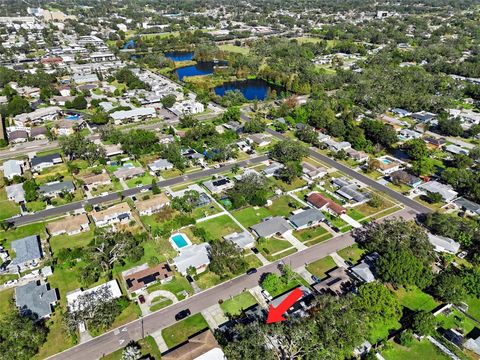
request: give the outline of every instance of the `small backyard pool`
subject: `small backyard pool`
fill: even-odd
[[[181,233],[176,233],[171,236],[170,241],[171,241],[173,246],[177,249],[180,249],[185,247],[191,245],[191,243],[187,236],[185,234]]]

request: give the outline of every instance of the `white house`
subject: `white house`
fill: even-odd
[[[104,210],[96,211],[92,212],[91,215],[95,223],[95,225],[101,227],[128,221],[131,217],[131,211],[129,205],[126,203],[120,203]]]

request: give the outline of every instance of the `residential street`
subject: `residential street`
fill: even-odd
[[[49,209],[43,210],[33,214],[9,219],[8,221],[16,226],[23,225],[28,223],[40,221],[47,218],[72,212],[81,209],[87,204],[95,205],[115,200],[121,196],[128,197],[139,193],[145,189],[149,189],[152,185],[144,185],[146,186],[137,187],[122,191],[123,192],[111,193],[104,196],[100,196],[86,200],[79,201]],[[212,168],[195,172],[158,182],[158,186],[161,188],[197,180],[230,170],[234,165],[238,165],[240,168],[245,167],[251,164],[257,164],[268,159],[267,154],[235,163],[228,164],[222,167],[216,169]]]
[[[188,308],[194,314],[202,311],[213,305],[217,304],[219,299],[227,299],[257,285],[263,273],[278,272],[278,265],[280,261],[276,261],[258,269],[258,272],[252,275],[243,275],[202,292],[164,309],[132,322],[124,326],[97,337],[85,343],[76,346],[49,358],[57,360],[74,360],[97,359],[122,347],[132,340],[138,340],[160,329],[175,323],[175,315],[180,311]],[[351,233],[346,233],[286,257],[282,261],[295,269],[312,262],[351,245],[354,243]],[[405,209],[387,217],[402,217],[410,220],[416,213],[410,209]]]

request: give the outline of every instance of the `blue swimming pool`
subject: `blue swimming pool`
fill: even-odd
[[[177,248],[180,248],[178,249],[185,247],[189,245],[184,235],[180,233],[179,233],[172,235],[171,240],[173,241]]]

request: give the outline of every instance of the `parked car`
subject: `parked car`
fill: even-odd
[[[314,282],[319,283],[317,282],[321,282],[321,280],[317,277],[314,275],[312,275],[311,278]]]
[[[353,267],[354,265],[351,261],[347,260],[345,262],[349,267]]]
[[[145,297],[143,296],[145,295],[139,295],[138,299],[141,304],[144,304],[146,301]]]
[[[261,293],[266,300],[269,301],[273,300],[273,298],[267,290],[262,290]]]
[[[191,315],[191,311],[188,309],[186,309],[181,311],[175,315],[175,320],[178,321],[183,319]]]
[[[257,273],[257,269],[255,268],[251,268],[247,270],[246,273],[247,275],[251,275]]]

